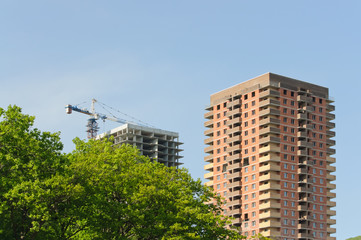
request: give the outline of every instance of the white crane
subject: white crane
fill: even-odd
[[[81,109],[76,106],[69,105],[71,104],[66,105],[66,113],[71,115],[72,111],[74,111],[78,112],[91,116],[88,120],[88,122],[86,126],[87,128],[87,134],[89,139],[92,139],[96,137],[99,129],[97,121],[98,119],[102,119],[103,121],[108,120],[109,120],[123,124],[128,122],[128,121],[121,119],[107,116],[104,114],[99,113],[95,112],[95,108],[94,105],[97,101],[96,99],[92,99],[91,107],[90,111],[86,109]]]

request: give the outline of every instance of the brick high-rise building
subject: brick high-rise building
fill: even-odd
[[[224,213],[234,218],[233,223],[245,235],[251,236],[260,233],[265,236],[283,240],[300,239],[322,239],[333,240],[332,234],[336,231],[332,226],[337,222],[333,217],[336,213],[332,208],[337,204],[332,200],[336,195],[333,191],[336,184],[330,183],[336,179],[331,173],[335,171],[335,158],[331,157],[336,151],[332,148],[336,143],[331,138],[336,135],[332,130],[336,125],[331,121],[336,117],[331,112],[335,109],[328,93],[328,88],[270,73],[260,76],[211,95],[210,105],[207,109],[205,127],[209,128],[205,133],[206,154],[205,178],[209,180],[206,185],[213,187],[218,194],[225,198]]]

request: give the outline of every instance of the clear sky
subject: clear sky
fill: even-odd
[[[300,1],[248,1],[242,0],[216,1],[190,0],[174,1],[94,1],[90,0],[26,1],[0,0],[0,107],[6,107],[10,104],[18,104],[25,113],[37,116],[36,124],[41,130],[60,131],[66,153],[73,149],[72,139],[77,136],[86,138],[85,127],[87,116],[77,113],[65,115],[64,105],[88,102],[93,98],[162,129],[179,132],[184,150],[184,167],[188,168],[194,178],[203,178],[204,109],[209,103],[209,95],[218,91],[267,72],[271,72],[329,87],[331,96],[336,99],[337,199],[337,239],[344,239],[361,234],[359,215],[361,195],[360,176],[361,162],[359,149],[361,132],[359,126],[361,111],[357,110],[360,103],[361,87],[360,72],[361,66],[361,1],[304,0]],[[99,123],[103,132],[117,125],[107,123]],[[98,106],[97,111],[106,113]]]

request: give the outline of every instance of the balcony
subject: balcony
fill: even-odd
[[[331,181],[335,181],[336,180],[336,176],[335,175],[327,174],[326,179],[327,177],[327,180]]]
[[[332,225],[336,224],[336,219],[327,219],[327,223],[328,225]]]
[[[331,122],[327,122],[326,125],[327,128],[330,129],[335,128],[335,123]]]
[[[207,119],[213,119],[213,111],[208,111],[210,112],[207,112],[204,114],[204,118]]]
[[[230,216],[237,215],[241,214],[241,209],[240,208],[237,208],[235,209],[230,210],[226,213]]]
[[[336,211],[334,210],[327,210],[327,215],[331,216],[335,216],[336,215]]]
[[[327,192],[327,197],[331,199],[332,198],[336,198],[336,193],[332,192]]]
[[[204,144],[208,145],[213,144],[213,137],[210,137],[204,140]]]
[[[213,129],[211,129],[213,128],[209,129],[205,131],[204,130],[204,135],[207,136],[208,136],[212,137],[213,135]]]
[[[241,106],[242,102],[243,101],[239,98],[240,99],[235,99],[231,101],[228,105],[228,107],[237,107]]]
[[[336,240],[336,237],[327,236],[327,240]]]
[[[303,233],[298,233],[298,239],[313,239],[313,238],[312,234],[309,234],[305,232]]]
[[[327,228],[327,233],[332,233],[330,234],[336,233],[336,229],[334,228]]]
[[[313,112],[313,108],[310,106],[304,106],[300,109],[308,112]]]
[[[279,125],[280,124],[280,120],[276,118],[268,117],[268,118],[260,120],[259,123],[260,126],[264,125],[269,124]]]
[[[205,174],[204,173],[204,178],[208,180],[213,180],[213,172],[209,172]]]
[[[241,182],[239,177],[238,179],[233,179],[232,183],[228,183],[228,188],[231,188],[229,189],[236,187],[240,187],[241,186]]]
[[[262,110],[259,112],[259,116],[262,117],[269,115],[279,116],[280,115],[280,111],[276,109],[270,108]]]
[[[237,206],[241,206],[242,204],[242,200],[240,199],[235,199],[237,200],[233,200],[227,203],[227,206],[233,207]]]
[[[270,144],[270,145],[263,147],[262,146],[259,150],[259,153],[262,154],[270,152],[280,152],[280,147],[276,145]]]
[[[241,218],[237,217],[239,218],[232,219],[231,221],[233,225],[238,225],[242,223],[242,222]]]
[[[205,153],[209,154],[213,154],[213,144],[212,146],[206,147],[204,151]]]
[[[231,171],[235,170],[238,170],[242,168],[242,166],[241,162],[236,163],[230,164],[227,166],[228,170],[233,170]]]
[[[259,196],[259,200],[274,199],[280,199],[280,193],[278,193],[274,191],[269,191],[266,193],[260,194]]]
[[[240,110],[242,109],[238,108],[235,108],[235,109],[228,111],[226,114],[227,117],[232,117],[236,115],[236,116],[241,114]]]
[[[297,171],[298,174],[308,174],[307,168],[298,168]]]
[[[234,136],[229,138],[228,137],[226,141],[229,145],[229,143],[241,142],[242,140],[242,136],[240,135],[236,135]]]
[[[307,138],[308,136],[307,137],[307,132],[305,131],[300,131],[298,132],[297,133],[297,137],[300,138]]]
[[[235,172],[231,174],[229,174],[227,175],[228,179],[229,179],[241,178],[241,172]]]
[[[210,182],[206,182],[205,185],[209,187],[213,187],[213,181],[208,181]]]
[[[233,124],[240,123],[241,123],[241,117],[233,117],[232,119],[227,121],[227,125],[229,126],[233,126]]]
[[[261,128],[259,131],[259,135],[269,134],[272,133],[276,134],[280,134],[280,129],[276,127],[271,127],[269,126],[265,128]]]
[[[230,147],[229,147],[226,149],[230,152],[238,151],[241,151],[242,147],[241,149],[241,144],[237,144],[235,145],[234,145]]]
[[[335,106],[333,105],[327,105],[326,110],[330,112],[335,111]]]
[[[327,184],[327,188],[332,190],[335,189],[336,189],[336,184],[328,183]]]
[[[273,210],[269,210],[266,212],[260,213],[259,215],[259,219],[277,218],[280,218],[281,216],[280,212],[276,210],[275,210],[271,209]]]
[[[259,98],[270,97],[279,97],[280,95],[280,93],[278,91],[270,89],[269,89],[265,91],[264,91],[259,94]]]
[[[261,182],[262,181],[270,181],[268,180],[280,181],[280,175],[275,172],[270,172],[267,174],[265,174],[259,177],[259,181]]]
[[[326,142],[326,144],[330,146],[334,146],[336,144],[335,140],[329,139],[327,139]]]
[[[209,171],[213,171],[213,163],[210,163],[204,166],[204,170]]]
[[[335,114],[330,113],[326,113],[326,118],[329,120],[334,120],[335,118]]]
[[[297,115],[297,119],[302,120],[307,120],[307,114],[305,113],[298,113]]]
[[[307,150],[298,150],[297,153],[298,156],[308,156]]]
[[[309,193],[307,192],[312,192],[312,188],[305,187],[301,186],[303,187],[298,187],[298,192],[304,192]]]
[[[335,172],[336,171],[336,167],[335,166],[327,165],[326,168],[328,172]]]
[[[265,156],[260,157],[259,159],[259,163],[272,162],[280,162],[280,156],[270,153],[272,154],[269,154]]]
[[[308,148],[312,147],[311,143],[309,142],[300,140],[300,141],[297,142],[297,146],[300,147]]]
[[[266,137],[260,138],[259,143],[259,144],[274,143],[280,143],[280,139],[281,138],[272,136],[268,136]]]
[[[326,154],[332,155],[336,153],[336,150],[331,148],[327,148],[326,152],[328,153]]]
[[[236,161],[239,160],[239,162],[242,158],[242,157],[241,153],[237,153],[230,156],[227,156],[227,160],[231,162],[232,160],[232,162],[236,160]]]
[[[336,136],[334,135],[336,135],[334,131],[326,131],[326,134],[329,138],[334,137]]]
[[[259,228],[261,229],[266,228],[270,228],[270,227],[274,228],[278,228],[281,227],[281,224],[279,220],[269,219],[271,220],[260,222],[259,224]]]
[[[275,189],[276,190],[280,190],[280,184],[275,182],[268,182],[267,184],[263,184],[259,186],[259,191],[263,191]]]
[[[213,155],[208,155],[204,157],[204,161],[207,162],[213,162]]]
[[[298,103],[299,102],[303,102],[310,103],[312,102],[312,98],[308,97],[304,95],[298,95],[297,98]]]
[[[269,164],[261,166],[259,169],[259,172],[276,171],[280,171],[280,166],[275,163],[269,163]]]
[[[212,128],[213,126],[213,119],[209,120],[204,123],[204,126],[208,128]]]
[[[327,156],[326,159],[327,162],[331,164],[336,162],[336,159],[333,157],[331,157]]]
[[[227,129],[227,134],[231,135],[229,134],[235,134],[236,133],[241,134],[242,128],[241,126],[236,126],[238,127],[233,127],[229,129]]]
[[[267,99],[265,100],[264,100],[259,103],[259,107],[263,107],[271,105],[279,107],[277,106],[280,106],[280,101],[275,99]]]
[[[230,197],[238,197],[242,195],[242,191],[240,190],[235,190],[231,192],[228,192],[227,196],[228,195]]]
[[[336,207],[336,202],[331,201],[327,201],[327,206],[330,207]]]
[[[312,198],[308,196],[303,196],[305,197],[299,197],[299,202],[305,202],[310,203],[308,202],[313,202],[313,199]]]
[[[298,205],[297,210],[300,211],[309,211],[308,208],[308,206],[306,205]]]
[[[270,229],[266,229],[260,233],[262,234],[262,235],[266,237],[270,237],[268,238],[273,237],[271,238],[277,237],[281,235],[280,231],[275,228],[268,228]]]
[[[311,227],[306,223],[300,223],[302,224],[298,224],[298,229],[310,229]]]

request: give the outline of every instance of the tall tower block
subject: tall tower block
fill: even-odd
[[[206,184],[227,200],[224,206],[224,214],[234,218],[232,223],[245,235],[251,236],[260,233],[265,236],[284,240],[303,239],[301,240],[337,239],[331,236],[337,230],[331,226],[337,222],[334,218],[336,211],[331,209],[337,204],[331,199],[337,197],[333,191],[336,186],[332,182],[337,178],[333,174],[335,160],[332,156],[335,152],[334,130],[335,123],[331,122],[336,116],[330,112],[336,110],[329,96],[328,88],[271,73],[267,73],[211,95],[210,104],[204,116],[206,120],[205,159],[206,164],[204,167],[207,172],[204,176],[207,180]]]

